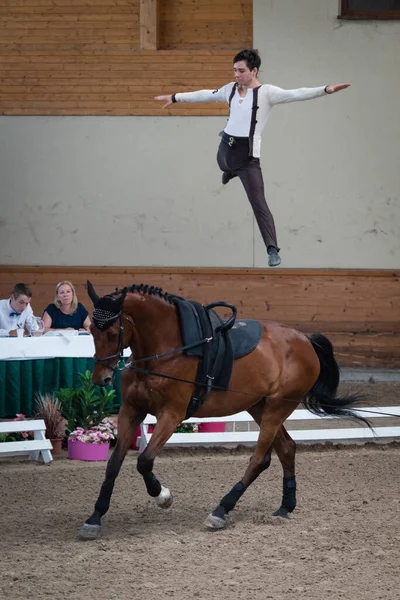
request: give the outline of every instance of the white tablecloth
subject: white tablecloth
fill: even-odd
[[[89,358],[94,356],[95,351],[93,339],[92,335],[77,335],[75,336],[45,336],[20,338],[14,337],[0,338],[0,360],[16,360],[37,359],[61,357],[70,357]],[[124,351],[124,356],[130,356],[130,350],[129,348]]]

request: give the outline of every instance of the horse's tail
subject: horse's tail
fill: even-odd
[[[367,419],[354,412],[349,408],[360,402],[362,396],[355,394],[349,394],[341,397],[336,395],[340,377],[339,368],[334,356],[331,342],[324,336],[320,334],[313,334],[309,339],[317,355],[320,362],[320,373],[316,382],[304,400],[304,405],[310,412],[321,416],[326,415],[354,419],[361,421],[372,429],[371,425]]]

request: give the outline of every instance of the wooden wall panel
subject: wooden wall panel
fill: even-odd
[[[252,2],[240,0],[160,0],[160,47],[164,49],[194,49],[205,48],[230,49],[233,53],[239,48],[252,47]]]
[[[251,44],[252,26],[252,0],[159,0],[160,50],[142,50],[140,44],[140,6],[141,0],[0,0],[0,115],[227,115],[227,107],[223,104],[176,105],[167,111],[162,111],[161,105],[153,100],[154,95],[205,88],[215,89],[232,80],[232,59],[235,52]]]
[[[334,344],[338,360],[344,365],[400,368],[400,273],[386,270],[280,270],[273,271],[262,269],[118,268],[78,267],[14,267],[0,266],[0,298],[8,297],[15,282],[22,281],[32,286],[34,294],[32,305],[38,315],[53,298],[55,285],[60,279],[70,279],[76,286],[79,298],[89,309],[91,304],[87,296],[85,285],[88,278],[92,281],[100,295],[111,292],[116,288],[140,282],[160,286],[166,291],[206,303],[218,300],[230,301],[237,306],[239,316],[258,319],[262,321],[275,320],[296,328],[306,333],[319,332],[328,336]]]

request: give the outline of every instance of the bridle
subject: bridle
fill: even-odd
[[[119,370],[121,370],[126,366],[123,362],[124,345],[124,331],[123,318],[131,325],[132,329],[134,328],[134,324],[132,320],[125,315],[124,315],[122,310],[112,318],[107,320],[110,322],[113,321],[119,317],[119,333],[118,344],[116,353],[105,357],[98,357],[94,354],[94,363],[100,363],[117,358],[117,363],[115,367],[109,366],[109,367],[114,373]],[[120,363],[123,363],[121,367]]]

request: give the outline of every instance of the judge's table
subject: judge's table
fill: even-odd
[[[0,419],[13,418],[18,413],[22,413],[28,416],[32,416],[34,405],[34,398],[36,393],[51,393],[63,388],[79,387],[80,383],[79,374],[88,370],[93,371],[95,349],[92,335],[86,332],[78,332],[74,330],[49,331],[46,335],[30,337],[0,337]],[[113,410],[118,411],[121,402],[120,387],[120,372],[117,371],[114,385],[117,394],[114,404]],[[126,349],[124,353],[125,358],[130,355],[130,350]]]

